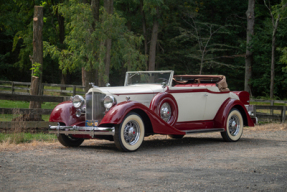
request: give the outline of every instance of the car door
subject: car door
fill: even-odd
[[[196,121],[203,120],[206,106],[206,93],[203,88],[197,87],[190,88],[184,87],[172,87],[174,88],[170,88],[170,93],[172,94],[176,101],[178,106],[178,118],[177,122],[183,122]]]

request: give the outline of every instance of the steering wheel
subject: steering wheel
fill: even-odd
[[[168,83],[168,79],[164,78],[159,78],[155,81],[157,82],[161,82],[160,83],[164,82]]]

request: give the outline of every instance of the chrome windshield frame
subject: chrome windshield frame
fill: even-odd
[[[171,87],[172,83],[173,75],[174,75],[174,71],[172,70],[165,70],[161,71],[127,71],[126,73],[124,86],[129,86],[128,84],[128,80],[129,74],[133,73],[137,74],[144,73],[170,73],[170,75],[169,79],[167,83],[167,86]]]

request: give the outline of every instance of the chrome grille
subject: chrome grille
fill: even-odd
[[[105,109],[102,102],[105,96],[106,95],[101,93],[95,92],[91,92],[87,94],[86,95],[86,120],[98,120],[99,124],[105,114]]]

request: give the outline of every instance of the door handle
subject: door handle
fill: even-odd
[[[204,96],[208,96],[208,94],[204,94]]]

